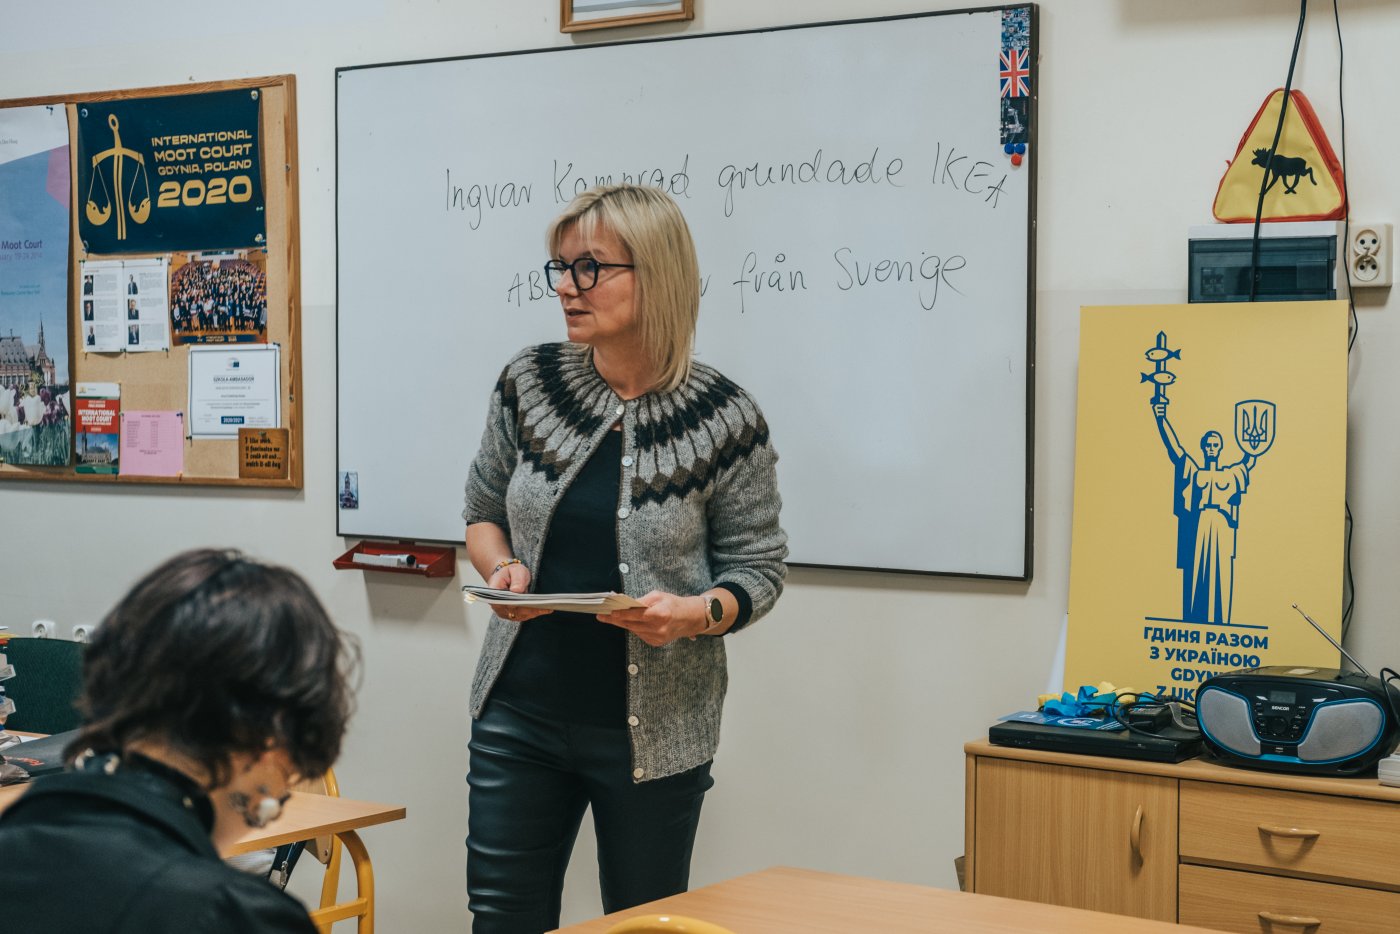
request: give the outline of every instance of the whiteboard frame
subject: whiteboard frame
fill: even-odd
[[[1039,6],[1035,3],[1014,3],[997,5],[823,21],[760,28],[580,44],[336,67],[336,108],[334,129],[336,178],[335,206],[336,334],[336,477],[341,472],[340,329],[341,248],[340,244],[340,74],[355,71],[556,52],[566,53],[618,46],[675,42],[826,27],[963,15],[1029,8],[1030,18],[1029,50],[1031,63],[1029,107],[1030,119],[1028,148],[1032,154],[1022,169],[1027,175],[1025,395],[1025,445],[1023,573],[1019,574],[983,574],[970,572],[790,561],[790,566],[966,579],[1028,581],[1033,578],[1034,510],[1035,337],[1037,170],[1038,166],[1039,32]],[[341,510],[336,510],[337,535],[342,537],[463,544],[461,540],[407,537],[400,533],[346,533],[341,527]]]

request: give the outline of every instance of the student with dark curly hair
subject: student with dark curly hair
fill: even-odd
[[[69,770],[41,778],[0,817],[4,896],[0,909],[7,930],[159,934],[163,932],[314,932],[304,908],[264,880],[225,866],[218,855],[249,830],[274,820],[298,778],[322,775],[337,758],[352,706],[350,678],[357,656],[305,582],[289,569],[264,564],[229,550],[197,550],[178,555],[143,577],[104,619],[84,657],[84,689],[79,704],[86,722],[69,748]]]

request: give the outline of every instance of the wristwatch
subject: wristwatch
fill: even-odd
[[[710,621],[707,625],[704,631],[707,632],[722,623],[724,618],[724,610],[723,605],[720,599],[716,597],[709,597],[706,602],[707,613]]]

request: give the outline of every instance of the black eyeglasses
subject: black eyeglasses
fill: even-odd
[[[590,257],[579,257],[569,264],[559,260],[552,260],[543,265],[550,288],[556,290],[566,272],[571,272],[576,290],[585,291],[593,288],[597,283],[599,269],[604,267],[623,268],[635,268],[634,264],[604,263]]]

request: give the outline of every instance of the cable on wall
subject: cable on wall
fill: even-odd
[[[1282,96],[1280,112],[1268,158],[1263,168],[1254,224],[1251,253],[1249,302],[1256,300],[1259,271],[1260,232],[1264,202],[1269,186],[1270,174],[1286,119],[1294,75],[1307,13],[1307,0],[1301,0],[1300,14]]]
[[[1300,12],[1281,102],[1280,112],[1271,147],[1269,161],[1264,168],[1255,214],[1251,253],[1249,302],[1256,301],[1259,269],[1260,235],[1264,202],[1268,187],[1269,172],[1277,152],[1286,119],[1295,70],[1307,17],[1307,0],[1300,0]],[[1333,0],[1334,21],[1338,47],[1338,98],[1341,127],[1340,143],[1341,155],[1344,234],[1341,249],[1350,243],[1350,204],[1346,158],[1346,132],[1344,98],[1344,48],[1340,19],[1339,0]],[[1341,635],[1344,640],[1349,630],[1355,606],[1355,587],[1351,555],[1354,527],[1354,518],[1348,499],[1344,499],[1344,593],[1341,617]],[[1348,357],[1352,351],[1359,332],[1359,319],[1356,312],[1349,264],[1343,256],[1339,256],[1347,278],[1348,315],[1349,321]]]
[[[1339,0],[1333,0],[1334,20],[1338,50],[1338,101],[1340,120],[1340,154],[1342,170],[1342,191],[1344,210],[1344,233],[1342,251],[1350,247],[1350,202],[1348,185],[1345,106],[1344,101],[1344,46],[1340,21]],[[1355,587],[1352,567],[1351,552],[1354,530],[1354,517],[1348,499],[1344,501],[1345,511],[1344,556],[1344,600],[1341,618],[1341,634],[1344,641],[1349,630],[1355,605]],[[1348,344],[1349,357],[1359,334],[1359,319],[1357,315],[1351,278],[1350,263],[1345,257],[1339,257],[1346,272],[1350,329]]]

